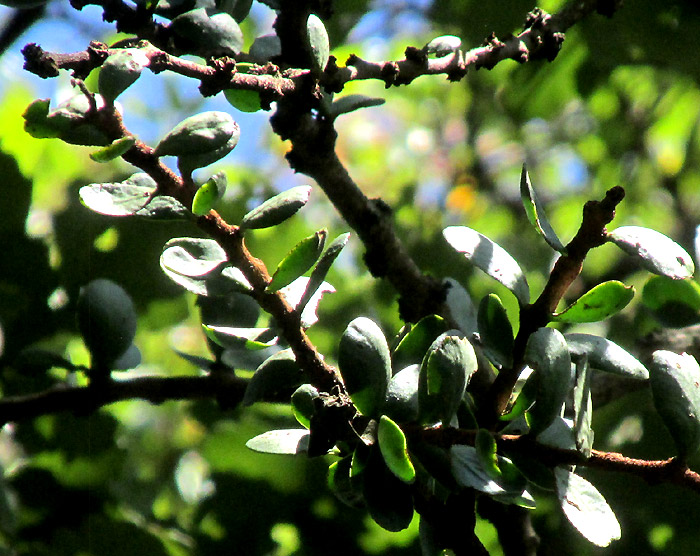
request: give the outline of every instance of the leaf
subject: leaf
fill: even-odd
[[[421,366],[419,381],[419,406],[420,422],[424,424],[433,424],[440,421],[445,425],[449,424],[463,398],[466,386],[471,376],[477,367],[476,355],[469,341],[461,335],[460,331],[452,330],[439,336],[433,343],[424,357]]]
[[[312,68],[314,72],[319,74],[323,72],[328,62],[330,50],[329,38],[323,21],[316,14],[310,14],[307,20],[306,26],[308,43],[311,51]]]
[[[397,372],[391,379],[388,386],[383,411],[394,420],[398,422],[411,422],[416,420],[418,416],[418,390],[420,367],[418,364],[413,364]]]
[[[253,90],[241,89],[225,89],[223,92],[226,99],[232,106],[242,112],[251,113],[259,111],[262,107],[259,93]]]
[[[329,117],[334,119],[343,114],[346,114],[362,108],[378,106],[385,104],[385,99],[381,98],[371,97],[359,94],[351,94],[342,97],[332,102],[329,112]]]
[[[268,431],[251,439],[246,442],[246,447],[257,452],[286,455],[296,455],[307,451],[310,435],[307,429],[284,429]]]
[[[257,37],[254,41],[249,50],[249,57],[256,63],[263,65],[273,58],[281,55],[281,44],[278,36],[274,34],[270,34]]]
[[[696,453],[700,444],[700,367],[693,356],[685,353],[680,355],[669,351],[658,350],[653,353],[650,369],[650,383],[655,407],[671,434],[676,445],[680,458],[684,460]]]
[[[220,265],[227,261],[226,253],[216,241],[202,238],[176,238],[167,242],[160,258],[160,263],[162,270],[171,271],[184,276],[193,277],[201,277],[211,272]]]
[[[310,428],[310,422],[315,410],[315,400],[320,396],[318,391],[312,384],[303,384],[295,390],[291,397],[291,404],[293,413],[298,422],[307,429]]]
[[[656,319],[663,325],[669,327],[682,327],[694,325],[700,322],[700,286],[694,279],[676,280],[662,276],[652,276],[645,285],[642,291],[642,303],[652,311]]]
[[[530,300],[529,286],[523,273],[516,261],[501,247],[483,235],[469,228],[461,226],[452,226],[443,230],[443,234],[448,243],[456,250],[462,253],[476,266],[514,293],[521,305],[527,305]]]
[[[137,324],[137,317],[131,298],[118,284],[106,279],[95,279],[81,289],[77,302],[77,314],[78,326],[85,343],[93,358],[93,368],[112,369],[111,365],[117,360],[130,348],[135,335]]]
[[[497,446],[495,440],[491,433],[485,429],[479,427],[475,441],[475,450],[482,467],[492,479],[499,480],[502,476],[501,470],[498,466]]]
[[[274,334],[270,328],[249,328],[218,326],[214,326],[203,324],[202,326],[205,332],[210,339],[223,347],[239,348],[244,346],[249,349],[262,349],[276,344],[279,338]]]
[[[620,311],[629,304],[635,294],[634,286],[625,286],[622,282],[611,280],[597,285],[582,296],[562,312],[553,315],[553,320],[560,322],[575,323],[597,322],[605,319]]]
[[[573,393],[574,417],[574,426],[576,447],[586,458],[590,457],[593,443],[594,435],[592,427],[592,416],[591,381],[592,373],[588,364],[587,358],[583,356],[576,363],[576,375]]]
[[[650,272],[676,279],[690,278],[694,272],[694,265],[691,257],[682,247],[666,236],[654,230],[635,226],[625,226],[616,229],[608,234],[609,241],[615,244],[627,253],[638,258],[641,264]]]
[[[137,346],[132,343],[117,359],[113,360],[110,366],[112,370],[130,370],[140,365],[142,359],[140,351]]]
[[[338,366],[348,392],[358,410],[364,415],[370,417],[376,415],[384,401],[391,376],[391,365],[389,349],[385,337],[378,325],[366,317],[358,317],[349,324],[340,339],[338,357]]]
[[[156,188],[133,185],[126,183],[97,183],[81,187],[79,191],[80,200],[87,207],[95,212],[110,216],[130,216],[135,214],[146,206],[154,193]]]
[[[525,163],[523,164],[520,183],[520,189],[521,199],[527,215],[528,219],[538,232],[553,249],[566,256],[566,249],[553,229],[546,216],[544,209],[541,204],[538,197],[531,184]]]
[[[451,316],[458,326],[458,327],[467,337],[471,338],[474,334],[478,332],[478,321],[477,310],[468,292],[455,280],[448,277],[445,281],[447,284],[447,297],[445,302],[450,311]]]
[[[218,200],[222,198],[226,190],[227,184],[226,174],[223,172],[218,172],[210,177],[196,192],[192,204],[192,210],[193,214],[200,216],[208,213],[215,205]]]
[[[232,139],[237,142],[240,135],[239,126],[228,113],[219,111],[208,111],[187,118],[175,126],[157,145],[154,154],[159,157],[168,155],[181,157],[185,157],[202,154],[209,154],[218,149],[227,146]]]
[[[380,450],[386,464],[392,473],[403,482],[411,484],[415,481],[416,473],[408,454],[406,438],[402,430],[391,418],[386,415],[382,415],[379,422],[377,436]]]
[[[37,374],[44,373],[53,367],[65,369],[71,371],[76,369],[75,365],[71,362],[58,354],[48,350],[33,347],[23,349],[13,361],[11,366],[24,374]]]
[[[378,450],[371,450],[370,458],[359,477],[362,481],[362,492],[368,511],[375,522],[388,531],[397,532],[407,528],[412,520],[414,513],[411,486],[397,478],[388,468]]]
[[[278,225],[292,216],[308,202],[312,188],[309,186],[297,186],[274,196],[246,214],[243,219],[240,226],[242,228],[255,229],[266,228]]]
[[[237,22],[232,16],[226,13],[215,13],[210,16],[205,8],[198,8],[177,16],[173,19],[170,27],[178,35],[190,41],[196,45],[196,53],[204,57],[234,56],[240,52],[243,46],[243,35]]]
[[[512,327],[506,311],[499,297],[493,293],[483,298],[479,306],[478,319],[479,332],[485,355],[499,368],[512,366],[512,356],[514,339]]]
[[[504,480],[495,480],[484,467],[476,449],[471,446],[455,444],[450,449],[450,461],[453,475],[459,485],[467,488],[471,488],[492,496],[511,494],[521,494],[525,488],[520,485],[510,485]],[[507,458],[497,456],[499,463]]]
[[[561,333],[554,329],[543,327],[531,335],[527,344],[523,361],[534,370],[538,386],[535,405],[528,411],[528,421],[530,425],[532,434],[536,435],[546,429],[559,414],[570,388],[572,377],[571,357],[565,340]]]
[[[430,315],[422,318],[418,323],[410,327],[410,329],[401,339],[393,352],[392,358],[394,367],[402,368],[412,364],[420,364],[429,348],[438,337],[449,329],[448,325],[442,317],[435,315]]]
[[[309,289],[311,278],[301,277],[295,280],[290,284],[279,290],[291,306],[298,312],[301,310],[300,319],[300,323],[303,328],[307,329],[318,321],[317,310],[321,300],[326,293],[335,293],[335,288],[327,282],[323,282],[315,291],[308,302],[303,305],[301,301]]]
[[[423,49],[427,55],[434,54],[438,57],[442,57],[457,51],[461,46],[462,42],[459,37],[452,35],[443,35],[435,38],[425,45]]]
[[[135,48],[119,50],[115,53],[108,56],[101,66],[98,78],[98,88],[100,93],[108,104],[113,104],[114,100],[138,79],[144,67],[146,67],[150,64],[150,60],[146,54],[142,50]]]
[[[299,386],[301,379],[301,372],[291,349],[285,349],[274,354],[263,362],[256,370],[249,382],[242,401],[243,406],[249,406],[258,401],[266,401],[266,398],[288,391]]]
[[[116,140],[109,145],[91,153],[89,155],[92,160],[99,163],[104,163],[116,159],[124,154],[134,146],[136,142],[136,137],[129,135]]]
[[[301,298],[295,308],[303,312],[314,296],[318,289],[322,286],[330,268],[345,246],[350,236],[350,233],[344,233],[335,238],[330,244],[320,258],[311,274],[305,290]]]
[[[283,259],[278,265],[266,290],[273,292],[278,290],[288,285],[309,270],[318,259],[322,252],[327,234],[327,230],[323,229],[306,238],[296,245]]]
[[[625,350],[611,341],[598,336],[578,333],[569,333],[564,336],[572,357],[585,355],[590,365],[596,369],[637,379],[644,380],[649,379],[649,373],[645,366]]]
[[[593,485],[581,477],[562,467],[556,467],[555,472],[558,498],[563,511],[567,518],[578,531],[588,540],[597,546],[606,547],[613,541],[621,538],[621,529],[616,517],[604,498]]]
[[[364,508],[364,501],[361,490],[362,486],[361,482],[351,477],[351,464],[352,456],[349,455],[341,459],[332,463],[328,469],[328,486],[331,491],[340,501],[349,506],[355,508]]]

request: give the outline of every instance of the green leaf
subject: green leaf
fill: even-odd
[[[448,277],[445,281],[447,284],[447,297],[445,302],[450,311],[451,316],[460,329],[467,337],[471,337],[478,332],[478,319],[477,310],[468,292],[455,280]]]
[[[274,354],[263,362],[256,370],[249,382],[242,401],[243,406],[248,406],[258,401],[264,401],[268,398],[288,391],[299,386],[302,376],[299,366],[291,349],[285,349]]]
[[[477,490],[491,496],[520,495],[524,493],[524,481],[519,480],[515,483],[511,483],[500,473],[500,479],[493,478],[488,470],[483,466],[482,459],[478,454],[476,448],[468,445],[453,445],[450,449],[450,461],[453,475],[460,486]],[[510,461],[501,456],[497,456],[499,469],[505,460]]]
[[[565,334],[565,339],[572,356],[586,356],[589,363],[593,368],[603,371],[621,375],[636,379],[645,380],[649,378],[649,373],[645,366],[625,350],[611,341],[598,336],[578,333]]]
[[[111,370],[130,370],[141,364],[141,354],[137,346],[132,343],[123,353],[110,364]]]
[[[502,473],[498,465],[497,447],[495,439],[490,432],[485,429],[478,429],[475,441],[475,449],[481,465],[491,478],[498,480],[502,477]]]
[[[381,98],[371,97],[359,94],[351,94],[342,97],[332,102],[329,112],[329,117],[334,119],[343,114],[346,114],[362,108],[378,106],[385,104],[385,99]]]
[[[335,288],[327,282],[323,282],[306,304],[302,306],[301,300],[308,288],[310,278],[300,277],[295,280],[290,284],[279,290],[290,305],[294,308],[296,312],[300,312],[300,323],[303,328],[307,329],[318,321],[317,310],[321,300],[326,293],[335,293]]]
[[[198,8],[177,16],[172,20],[171,27],[176,34],[190,41],[196,45],[196,53],[204,57],[234,56],[241,52],[243,45],[243,35],[239,26],[235,19],[227,13],[215,13],[211,15],[205,8]]]
[[[521,199],[527,215],[528,219],[538,232],[553,249],[566,256],[566,249],[553,229],[546,216],[544,209],[541,204],[538,197],[531,184],[525,163],[523,164],[520,183],[520,189]]]
[[[685,459],[695,454],[700,446],[700,367],[693,356],[685,353],[681,355],[668,351],[659,350],[653,353],[650,369],[650,381],[655,407],[671,434],[677,447],[680,459]]]
[[[249,113],[257,112],[262,109],[259,93],[253,90],[241,89],[225,89],[223,92],[226,99],[232,106],[242,112]]]
[[[362,481],[362,492],[368,511],[375,522],[388,531],[397,532],[407,528],[412,520],[414,513],[411,486],[397,478],[389,469],[384,462],[379,450],[373,449],[368,462],[359,477]]]
[[[458,50],[461,46],[462,42],[459,37],[452,35],[444,35],[435,38],[425,45],[423,49],[425,53],[429,55],[433,54],[438,57],[442,57],[450,54]]]
[[[316,14],[310,14],[307,20],[306,26],[308,43],[311,51],[312,69],[319,74],[323,72],[329,59],[330,48],[329,39],[325,26],[321,19]]]
[[[135,335],[137,323],[137,316],[131,298],[120,286],[110,280],[98,279],[92,281],[81,289],[77,303],[77,314],[78,326],[85,343],[93,358],[93,367],[105,367],[111,369],[113,363],[117,360],[130,348]]]
[[[512,366],[512,355],[514,338],[512,326],[505,309],[499,297],[493,293],[483,298],[480,304],[478,314],[478,324],[480,336],[485,355],[499,368]]]
[[[307,429],[283,429],[281,430],[271,430],[257,436],[247,441],[246,446],[250,449],[258,452],[274,454],[289,455],[294,455],[307,452],[310,434]]]
[[[473,348],[467,339],[461,336],[461,332],[453,330],[439,336],[433,343],[424,357],[421,366],[419,381],[419,405],[420,421],[424,424],[433,424],[440,421],[445,425],[449,424],[463,398],[466,386],[471,376],[478,366]]]
[[[135,145],[137,139],[133,136],[129,135],[116,140],[109,145],[91,153],[89,155],[92,160],[99,163],[104,163],[115,159],[123,155]]]
[[[538,388],[535,405],[528,411],[528,421],[533,435],[537,435],[549,426],[560,413],[566,397],[570,389],[572,378],[572,370],[571,359],[566,342],[562,334],[554,329],[543,327],[531,335],[527,344],[523,361],[535,371]]]
[[[605,319],[620,311],[629,304],[635,294],[634,286],[625,286],[622,282],[611,280],[597,285],[582,296],[562,312],[553,315],[553,320],[560,322],[575,323],[597,322]]]
[[[143,50],[133,48],[120,50],[109,56],[103,63],[100,70],[98,80],[98,88],[100,93],[108,104],[113,104],[114,100],[138,79],[144,67],[146,67],[150,64],[150,60]]]
[[[609,241],[615,244],[630,255],[637,257],[642,265],[651,272],[674,279],[682,279],[691,277],[694,272],[694,264],[691,257],[682,247],[666,236],[654,230],[635,226],[626,226],[615,229],[608,234]]]
[[[31,347],[22,350],[16,358],[12,362],[11,366],[24,374],[39,374],[44,373],[53,367],[65,369],[71,371],[76,369],[74,364],[58,354],[51,351],[35,347]]]
[[[196,192],[192,204],[192,210],[193,214],[200,216],[208,213],[215,205],[218,200],[222,198],[226,190],[227,184],[226,174],[223,172],[218,172],[210,177]]]
[[[219,111],[208,111],[187,118],[178,124],[158,143],[154,154],[159,157],[168,155],[182,157],[188,157],[203,154],[209,154],[227,146],[232,139],[237,142],[240,135],[239,126],[228,113]]]
[[[322,286],[330,268],[347,243],[350,236],[350,233],[344,233],[335,238],[330,244],[320,258],[311,274],[305,290],[295,309],[303,312],[321,286]]]
[[[147,205],[155,191],[155,187],[139,186],[124,182],[120,183],[97,183],[82,187],[79,191],[80,200],[85,206],[98,213],[110,216],[130,216],[135,214]]]
[[[351,322],[344,332],[340,340],[338,356],[338,366],[348,392],[358,410],[363,414],[369,417],[376,415],[384,401],[391,376],[391,365],[389,349],[385,337],[378,325],[368,318],[358,317]]]
[[[263,349],[276,344],[279,339],[270,328],[247,328],[220,326],[214,326],[203,324],[202,326],[207,336],[214,342],[226,348],[239,348],[243,346],[249,349]]]
[[[322,252],[327,235],[327,230],[323,229],[316,232],[315,234],[304,239],[293,248],[283,259],[278,265],[266,290],[274,292],[288,285],[309,270],[318,259]]]
[[[273,58],[281,55],[281,44],[278,36],[274,34],[270,34],[257,37],[254,41],[249,50],[249,57],[256,63],[263,65]]]
[[[176,238],[167,242],[161,255],[160,260],[161,268],[165,271],[170,271],[184,276],[195,277],[203,276],[211,272],[221,264],[227,261],[226,253],[216,241],[202,238]]]
[[[410,327],[410,330],[402,337],[393,353],[392,359],[395,367],[402,368],[412,364],[420,364],[429,348],[438,337],[449,329],[448,325],[442,317],[435,315],[430,315],[422,318],[418,323]]]
[[[521,305],[527,305],[530,301],[529,287],[526,278],[516,261],[501,247],[483,235],[469,228],[461,226],[452,226],[443,230],[443,234],[448,243],[457,251],[464,254],[469,261],[513,292]]]
[[[652,311],[655,317],[662,325],[670,327],[682,327],[694,325],[700,322],[700,285],[693,279],[681,280],[675,280],[662,276],[653,276],[647,282],[642,291],[642,303]]]
[[[328,487],[339,500],[350,507],[357,508],[364,508],[364,500],[362,494],[362,483],[351,476],[351,466],[352,456],[349,455],[341,459],[330,464],[328,470]]]
[[[382,410],[395,421],[404,423],[415,421],[418,417],[418,388],[420,369],[420,365],[413,364],[397,372],[391,379],[388,386],[385,402]]]
[[[241,223],[241,228],[254,229],[266,228],[278,225],[292,216],[308,202],[312,188],[309,186],[297,186],[274,196],[246,214]]]
[[[559,416],[557,416],[548,427],[537,435],[537,443],[562,450],[572,451],[576,449],[576,440],[573,420]]]
[[[190,211],[176,199],[172,197],[163,195],[159,195],[154,197],[143,207],[134,213],[135,216],[156,221],[163,221],[180,220],[191,217]]]
[[[298,422],[307,429],[310,428],[310,422],[315,410],[315,400],[320,396],[318,391],[312,384],[303,384],[295,390],[291,397],[291,404],[293,413]]]
[[[406,438],[402,430],[391,418],[386,415],[382,415],[379,422],[377,436],[380,450],[386,464],[393,474],[402,481],[410,484],[415,481],[416,472],[408,454]]]
[[[573,393],[574,417],[574,425],[576,448],[586,457],[590,457],[591,451],[593,445],[594,433],[592,427],[592,416],[591,381],[592,373],[588,364],[587,358],[583,355],[576,363],[576,375]]]
[[[605,547],[622,536],[620,526],[614,513],[598,490],[589,482],[565,468],[557,467],[555,471],[558,498],[563,511],[567,518],[578,531],[590,542],[601,547]]]
[[[61,132],[48,119],[50,103],[50,99],[37,99],[28,106],[22,115],[24,119],[24,130],[31,136],[38,139],[47,138],[58,138]]]

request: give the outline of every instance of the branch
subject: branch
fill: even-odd
[[[520,328],[515,339],[513,355],[514,365],[510,368],[501,370],[492,385],[490,399],[494,405],[482,408],[487,414],[487,422],[493,422],[505,410],[513,388],[524,366],[522,360],[529,337],[538,329],[547,325],[565,293],[580,273],[585,258],[591,249],[603,245],[606,241],[606,233],[605,226],[611,222],[614,217],[616,208],[625,196],[623,187],[617,186],[609,190],[602,201],[589,201],[584,205],[582,223],[576,235],[566,247],[566,254],[558,258],[542,292],[535,303],[522,308],[520,314]]]

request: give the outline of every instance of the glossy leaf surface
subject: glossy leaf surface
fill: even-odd
[[[635,294],[634,286],[626,286],[621,282],[612,280],[599,284],[584,294],[571,305],[563,311],[554,315],[553,320],[561,322],[574,323],[597,322],[605,319],[615,314],[625,308],[633,298]]]
[[[649,372],[643,364],[628,352],[610,340],[594,335],[578,333],[569,333],[564,336],[569,349],[572,356],[586,356],[589,363],[593,368],[642,380],[649,379]]]
[[[520,183],[520,189],[521,199],[527,215],[528,219],[538,232],[552,248],[562,254],[566,254],[566,249],[549,222],[537,194],[533,188],[525,165],[523,165]]]
[[[269,199],[245,215],[241,223],[241,228],[256,229],[271,227],[283,222],[292,216],[308,202],[312,188],[309,186],[297,186],[281,193]]]

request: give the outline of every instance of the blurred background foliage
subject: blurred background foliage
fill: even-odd
[[[471,271],[439,234],[446,225],[467,224],[508,248],[525,269],[535,295],[545,282],[553,254],[528,225],[519,201],[519,173],[524,160],[556,230],[565,242],[576,232],[585,200],[601,198],[609,187],[622,184],[628,192],[613,225],[646,225],[667,234],[694,253],[695,226],[700,222],[700,63],[700,7],[693,1],[629,0],[612,19],[594,15],[570,30],[557,60],[520,65],[507,60],[492,71],[472,71],[457,85],[438,77],[423,77],[406,87],[384,90],[382,83],[352,82],[344,92],[386,97],[388,103],[339,118],[339,153],[368,197],[381,197],[393,207],[399,234],[424,272],[460,280],[477,300],[493,290],[502,297],[516,326],[516,303],[499,285]],[[255,454],[244,447],[245,440],[268,429],[295,426],[288,406],[267,404],[224,412],[212,401],[151,404],[139,401],[120,402],[89,415],[51,415],[1,428],[0,440],[0,554],[106,555],[264,554],[268,555],[417,554],[417,520],[401,534],[385,533],[364,514],[341,505],[325,487],[326,461]],[[21,113],[31,100],[51,96],[55,105],[70,86],[67,74],[47,84],[21,71],[20,46],[34,40],[49,50],[84,49],[90,39],[115,40],[94,7],[78,14],[62,3],[51,2],[44,18],[2,55],[0,96],[0,389],[3,396],[33,393],[58,383],[84,384],[84,376],[59,370],[19,373],[12,362],[29,345],[50,349],[79,365],[89,357],[76,332],[73,306],[80,286],[99,276],[119,282],[134,299],[140,315],[136,343],[143,353],[143,365],[121,376],[199,374],[199,370],[174,352],[208,355],[194,298],[167,280],[157,259],[168,238],[199,234],[188,226],[106,218],[82,208],[76,190],[87,183],[122,180],[132,172],[123,162],[100,166],[87,158],[87,149],[29,137],[22,129]],[[353,52],[370,60],[400,59],[406,45],[420,46],[442,33],[459,35],[465,48],[477,46],[494,30],[499,36],[519,30],[532,1],[416,0],[342,1],[334,2],[335,15],[329,24],[333,53],[341,63]],[[651,486],[633,477],[587,472],[622,522],[623,537],[606,554],[693,554],[697,549],[697,495],[669,485]],[[266,126],[267,113],[234,113],[242,128],[241,145],[215,169],[226,171],[230,185],[221,213],[234,224],[251,207],[274,192],[305,182],[289,170],[282,156],[288,148]],[[400,329],[393,289],[371,278],[362,264],[362,246],[354,238],[328,277],[338,292],[323,299],[311,338],[330,361],[334,361],[338,336],[352,318],[363,314],[380,322],[389,338]],[[169,75],[145,76],[121,98],[128,127],[151,145],[184,116],[205,109],[231,109],[220,97],[202,101],[193,82]],[[665,458],[673,453],[669,438],[644,391],[625,396],[595,412],[596,448],[619,451],[634,457]],[[252,234],[250,249],[272,268],[296,242],[324,226],[332,238],[348,229],[318,190],[311,205],[284,225]],[[534,515],[543,554],[598,554],[561,516],[554,500],[543,496]],[[603,279],[621,279],[641,292],[648,275],[606,246],[591,253],[569,302]],[[620,315],[593,328],[636,353],[643,353],[643,339],[663,325],[637,297]],[[257,4],[243,26],[247,43],[270,30],[273,12]],[[493,526],[480,519],[477,532],[493,554],[499,554]],[[539,6],[554,12],[562,1],[545,0]],[[683,324],[699,321],[693,314]]]

